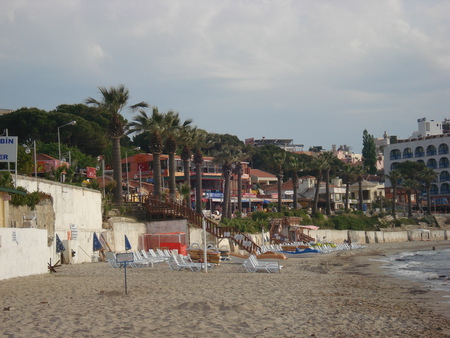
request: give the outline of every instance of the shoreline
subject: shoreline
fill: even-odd
[[[421,306],[427,307],[436,313],[448,317],[450,320],[450,294],[443,291],[436,290],[420,282],[398,276],[390,275],[387,270],[383,268],[384,262],[376,259],[376,258],[393,256],[402,252],[413,252],[433,250],[434,247],[437,250],[450,248],[450,241],[417,241],[419,242],[407,242],[404,248],[402,245],[404,243],[389,243],[388,247],[384,247],[386,243],[381,244],[381,252],[378,253],[372,256],[366,256],[356,257],[356,260],[365,259],[370,262],[370,274],[377,275],[383,275],[389,278],[400,281],[404,284],[408,284],[412,288],[419,288],[419,290],[415,292],[418,298],[422,300]],[[376,252],[378,244],[369,244],[374,251]],[[413,243],[416,245],[410,245]]]
[[[106,263],[87,263],[57,268],[57,273],[14,278],[0,281],[1,335],[13,337],[44,337],[51,336],[92,337],[198,337],[203,336],[226,337],[364,337],[369,336],[446,337],[450,336],[450,322],[445,314],[450,313],[448,303],[435,305],[440,293],[423,289],[418,283],[389,276],[380,267],[382,262],[371,260],[400,252],[443,247],[450,247],[450,242],[429,242],[368,244],[366,248],[328,253],[310,257],[291,258],[280,264],[284,265],[281,274],[247,273],[241,264],[225,262],[204,274],[187,271],[172,272],[167,265],[158,265],[153,268],[127,269],[128,295],[124,291],[124,269],[113,269]]]

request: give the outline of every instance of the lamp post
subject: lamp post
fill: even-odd
[[[36,142],[34,139],[33,144],[33,149],[34,155],[33,153],[34,159],[33,158],[34,163],[34,175],[37,181],[37,165],[36,148]],[[30,148],[28,146],[24,145],[26,154],[30,154],[31,152]]]
[[[58,143],[59,157],[59,161],[61,161],[61,152],[60,135],[60,128],[66,126],[71,125],[75,125],[76,123],[76,121],[72,121],[70,122],[60,126],[57,128],[58,138]]]

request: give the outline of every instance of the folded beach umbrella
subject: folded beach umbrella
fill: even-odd
[[[62,242],[57,234],[56,235],[56,252],[58,253],[62,252],[66,250]]]
[[[125,250],[131,250],[131,248],[132,248],[130,243],[126,235],[125,236]]]
[[[102,249],[102,245],[99,240],[95,232],[94,231],[93,240],[93,251],[97,251],[101,249]]]

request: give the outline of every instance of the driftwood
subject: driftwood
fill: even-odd
[[[58,267],[59,267],[62,265],[58,263],[60,263],[60,260],[57,261],[56,264],[52,265],[51,262],[51,258],[50,261],[48,264],[48,268],[50,272],[54,272],[55,273],[57,272],[55,268]]]

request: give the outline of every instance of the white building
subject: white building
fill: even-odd
[[[442,123],[437,123],[433,121],[428,121],[424,118],[418,120],[419,127],[419,131],[413,133],[413,136],[408,139],[398,140],[397,143],[386,145],[384,149],[385,167],[385,174],[389,174],[389,172],[395,168],[397,164],[408,160],[423,163],[429,168],[435,170],[438,175],[436,180],[431,187],[431,196],[438,197],[450,198],[450,179],[449,160],[450,134],[442,134]],[[388,187],[390,183],[387,179]]]

